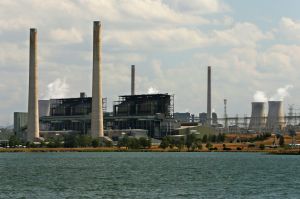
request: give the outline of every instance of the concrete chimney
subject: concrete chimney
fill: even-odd
[[[97,138],[102,137],[104,136],[103,131],[103,119],[102,98],[102,81],[101,74],[102,76],[101,57],[101,23],[98,21],[94,21],[93,34],[93,69],[92,90],[92,104],[91,125],[91,134],[92,138]]]
[[[208,66],[207,81],[207,123],[209,127],[211,124],[211,68],[212,67]]]
[[[30,44],[29,65],[29,85],[28,106],[28,118],[27,137],[27,141],[33,142],[35,138],[39,138],[39,119],[38,98],[38,81],[37,50],[37,30],[31,27],[30,32]]]
[[[135,95],[135,65],[131,65],[131,95]]]

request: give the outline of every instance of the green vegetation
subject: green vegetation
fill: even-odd
[[[225,140],[225,134],[211,135],[204,134],[202,138],[199,137],[198,134],[191,133],[186,136],[186,138],[182,137],[179,137],[167,136],[163,138],[161,144],[160,143],[160,148],[164,149],[168,148],[172,149],[176,147],[180,150],[184,148],[185,147],[190,151],[195,151],[196,149],[201,150],[202,148],[202,143],[207,143],[206,146],[207,149],[212,149],[213,145],[210,143],[223,143]],[[213,148],[214,151],[217,148]]]
[[[127,135],[120,139],[119,140],[117,145],[120,149],[120,147],[126,147],[128,149],[142,149],[151,148],[152,143],[150,138],[146,138],[142,137],[138,139],[139,138],[129,137]]]
[[[10,147],[14,147],[20,145],[21,143],[21,142],[18,138],[17,136],[13,135],[14,136],[10,136],[9,141],[9,145]]]
[[[260,144],[259,147],[262,151],[263,150],[265,149],[265,145],[264,144]]]
[[[284,138],[285,137],[281,136],[279,138],[279,144],[282,148],[284,146],[285,142]]]

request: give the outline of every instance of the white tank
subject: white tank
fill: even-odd
[[[270,130],[281,129],[285,126],[284,111],[283,102],[281,101],[269,101],[268,104],[269,107],[266,127]]]
[[[251,117],[249,125],[249,129],[250,129],[254,130],[259,131],[263,128],[265,128],[266,123],[265,118],[265,103],[263,102],[252,102],[252,110]]]

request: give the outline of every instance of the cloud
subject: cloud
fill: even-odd
[[[208,14],[217,13],[226,12],[230,11],[230,6],[218,0],[197,0],[191,1],[171,0],[165,0],[164,2],[168,4],[174,9],[185,13],[202,14]]]
[[[116,49],[123,47],[123,49],[137,50],[141,50],[145,51],[157,49],[163,50],[174,51],[190,49],[200,47],[204,47],[209,45],[210,39],[204,34],[200,31],[196,29],[178,28],[161,28],[153,30],[137,30],[117,31],[109,32],[104,38],[104,42]]]
[[[50,33],[50,36],[54,41],[66,43],[81,43],[83,41],[83,37],[80,31],[74,28],[68,29],[63,29],[59,28],[54,30],[53,29]]]
[[[300,22],[287,17],[282,17],[279,23],[279,32],[283,34],[288,40],[299,40],[300,38]]]
[[[206,75],[206,65],[212,65],[212,72],[213,104],[219,114],[223,112],[223,99],[227,97],[229,114],[242,114],[247,112],[253,93],[258,90],[263,90],[270,93],[283,85],[295,84],[294,90],[298,90],[299,74],[297,67],[300,62],[300,45],[294,39],[298,37],[299,21],[293,18],[283,18],[273,27],[263,27],[254,18],[251,22],[236,18],[235,11],[221,0],[198,0],[190,1],[168,0],[73,0],[58,0],[48,1],[34,0],[30,1],[20,0],[1,0],[0,5],[0,45],[1,93],[0,98],[2,103],[1,110],[0,125],[6,116],[12,123],[12,112],[27,110],[28,54],[28,39],[30,27],[36,27],[39,33],[38,54],[40,95],[44,97],[57,96],[77,97],[80,91],[85,91],[90,97],[91,93],[92,49],[92,21],[101,19],[103,26],[103,58],[102,62],[103,70],[103,95],[108,98],[108,110],[110,110],[113,101],[118,99],[118,95],[130,94],[130,64],[136,64],[136,89],[139,94],[146,93],[149,87],[155,88],[164,93],[175,94],[175,111],[191,110],[196,114],[206,110]],[[52,92],[65,88],[64,83],[68,85],[63,94],[49,94],[48,82],[52,82]],[[295,92],[289,100],[298,99],[299,95]],[[289,43],[285,40],[294,41]]]
[[[270,32],[263,32],[254,24],[248,22],[244,22],[242,23],[236,23],[232,28],[224,30],[215,30],[213,33],[213,37],[215,37],[216,43],[223,45],[242,46],[247,46],[249,47],[256,46],[258,41],[263,40],[268,40],[273,39],[273,34]]]

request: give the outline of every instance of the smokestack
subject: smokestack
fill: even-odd
[[[30,32],[30,44],[29,65],[29,85],[28,106],[28,118],[27,137],[27,141],[33,142],[35,138],[39,138],[39,119],[38,98],[38,81],[37,50],[37,30],[31,27]]]
[[[93,69],[92,90],[92,105],[91,126],[91,134],[92,138],[97,138],[102,137],[104,136],[103,131],[103,119],[102,98],[102,81],[101,77],[102,73],[101,60],[101,23],[98,21],[94,21],[93,34]]]
[[[285,127],[284,113],[283,106],[283,102],[281,101],[269,101],[268,104],[268,109],[269,107],[267,121],[266,127],[270,130],[281,129],[284,127]]]
[[[265,103],[263,102],[252,102],[252,110],[251,117],[249,125],[249,129],[250,129],[258,131],[265,127],[265,116],[264,112],[265,108]]]
[[[211,124],[211,68],[212,67],[208,66],[207,81],[207,121],[209,127]]]
[[[135,65],[131,65],[131,95],[135,95]]]

